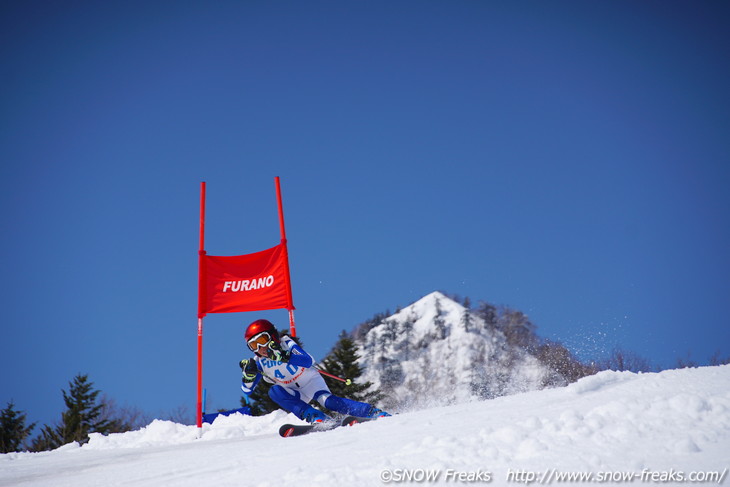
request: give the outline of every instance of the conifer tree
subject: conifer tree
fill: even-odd
[[[13,401],[10,401],[5,409],[0,412],[0,453],[6,453],[19,451],[33,428],[35,427],[35,423],[26,426],[26,415],[24,412],[15,410],[15,405]]]
[[[402,324],[401,328],[404,339],[400,343],[400,349],[403,354],[403,358],[407,361],[410,359],[411,339],[413,331],[414,326],[417,320],[416,314],[410,314]]]
[[[435,327],[437,331],[437,338],[443,340],[447,338],[449,330],[443,317],[444,314],[442,309],[440,300],[437,298],[435,302],[436,315],[433,321]]]
[[[469,297],[465,297],[463,305],[465,309],[462,315],[461,320],[461,324],[463,325],[466,332],[470,332],[470,329],[473,321],[472,317],[471,304]]]
[[[332,351],[322,362],[322,370],[342,378],[349,379],[353,382],[349,385],[325,376],[325,380],[333,394],[359,401],[376,402],[381,399],[381,395],[378,391],[368,392],[373,383],[367,382],[361,383],[357,381],[363,372],[357,361],[359,357],[355,343],[344,330],[340,335],[339,339]]]
[[[497,326],[498,318],[498,312],[496,306],[488,302],[480,301],[475,313],[479,317],[485,322],[486,328],[490,330],[494,330]]]
[[[69,385],[69,392],[62,390],[64,401],[67,409],[62,414],[60,424],[54,427],[46,425],[41,431],[41,435],[33,441],[33,450],[37,451],[54,449],[68,443],[76,441],[81,443],[87,441],[89,433],[95,432],[106,434],[113,431],[115,425],[113,421],[101,418],[104,405],[96,400],[100,391],[93,389],[93,383],[88,380],[88,375],[78,374]]]

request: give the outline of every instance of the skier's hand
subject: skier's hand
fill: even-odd
[[[283,350],[279,344],[272,340],[268,343],[267,352],[267,357],[272,360],[282,362],[288,362],[289,358],[289,352]]]
[[[246,382],[253,382],[258,374],[258,370],[256,366],[255,361],[251,359],[245,359],[240,361],[239,366],[241,367],[243,380]]]

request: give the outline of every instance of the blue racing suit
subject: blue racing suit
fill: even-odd
[[[342,414],[360,417],[368,417],[380,411],[370,404],[336,396],[332,394],[322,377],[314,366],[316,360],[289,337],[285,335],[279,340],[282,350],[290,352],[288,362],[275,361],[265,357],[254,356],[258,372],[253,380],[247,383],[243,378],[241,388],[245,394],[250,394],[262,379],[274,385],[269,389],[269,397],[283,409],[294,414],[301,419],[310,422],[324,421],[330,419],[320,411],[308,404],[314,399],[323,407]]]

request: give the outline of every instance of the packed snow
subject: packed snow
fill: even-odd
[[[375,486],[390,483],[441,485],[488,483],[492,485],[569,483],[575,485],[598,483],[684,484],[693,479],[716,485],[727,481],[730,464],[730,365],[641,374],[605,371],[565,387],[529,392],[487,400],[410,412],[372,422],[293,438],[280,438],[277,432],[282,423],[300,421],[281,411],[260,417],[234,416],[218,418],[212,425],[205,425],[199,440],[196,427],[156,420],[141,430],[105,436],[93,433],[86,445],[70,444],[50,452],[0,454],[0,486],[152,486]],[[566,475],[584,475],[583,479],[565,479]]]

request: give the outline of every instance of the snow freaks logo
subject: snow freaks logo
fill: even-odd
[[[382,483],[427,483],[436,482],[443,480],[447,483],[491,483],[493,479],[492,472],[479,470],[466,472],[449,469],[443,471],[439,469],[385,469],[380,472],[380,479]]]
[[[274,275],[269,275],[269,276],[256,279],[231,281],[225,281],[224,283],[222,292],[242,292],[249,291],[271,287],[274,283]]]

